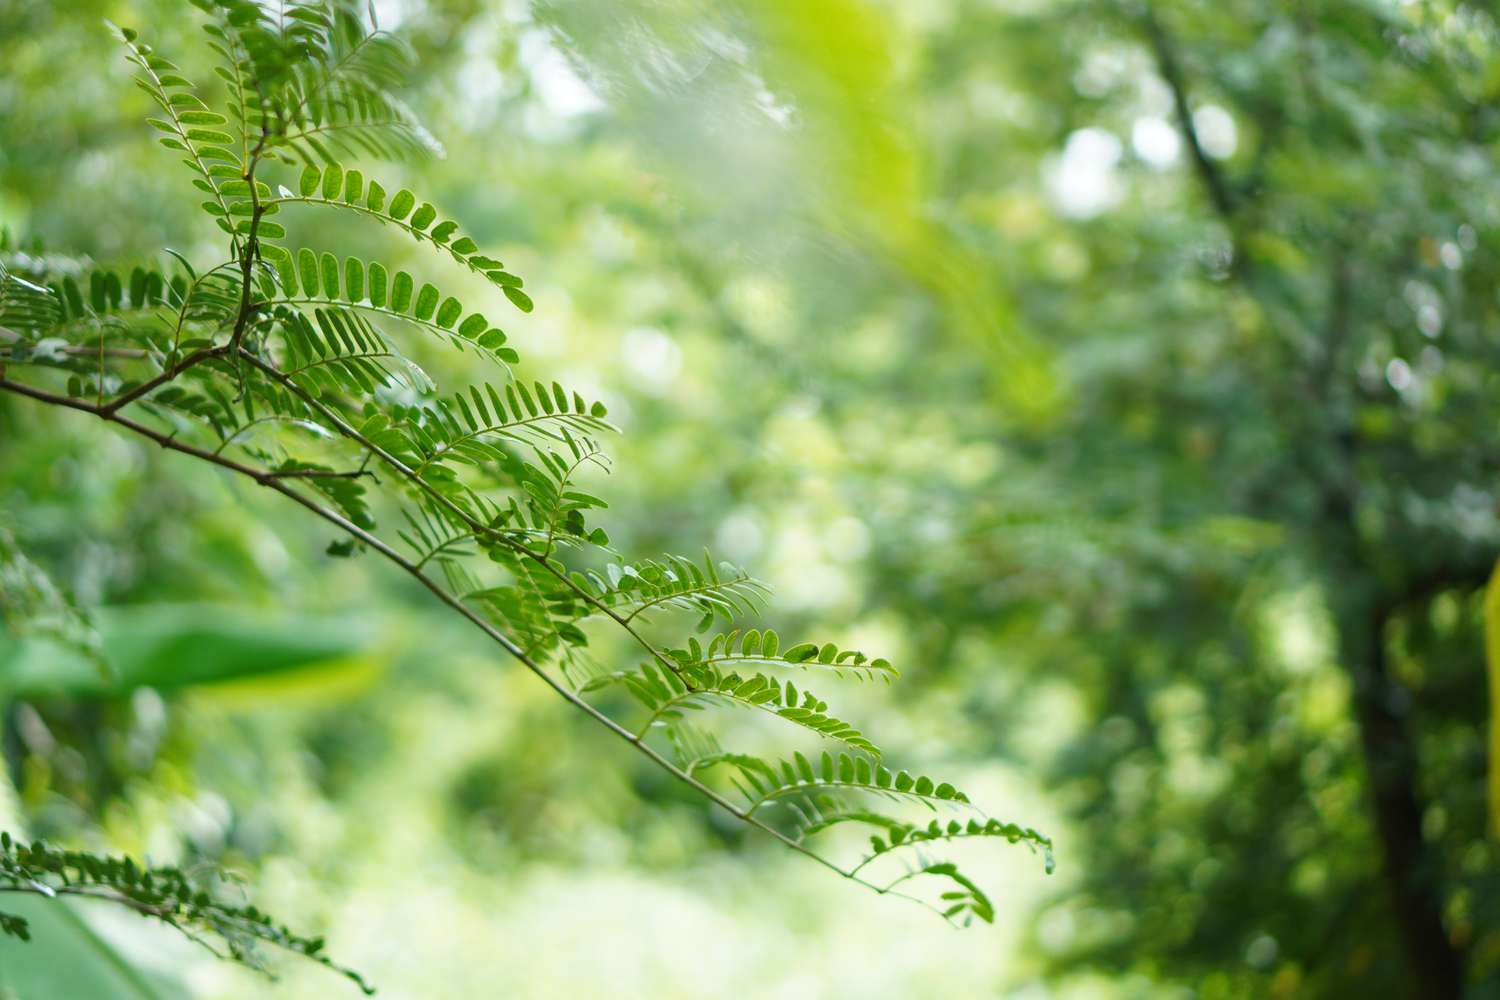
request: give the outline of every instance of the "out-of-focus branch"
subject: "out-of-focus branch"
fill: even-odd
[[[1222,172],[1205,151],[1193,119],[1182,69],[1174,45],[1149,2],[1143,8],[1141,22],[1155,59],[1158,71],[1171,92],[1176,117],[1197,173],[1216,211],[1227,223],[1231,222],[1237,207],[1234,195]]]

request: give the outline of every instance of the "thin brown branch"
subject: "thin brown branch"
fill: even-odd
[[[369,476],[373,478],[374,474],[368,470],[360,470],[340,471],[321,469],[286,469],[273,471],[267,474],[274,478],[314,478],[337,479],[355,479]]]
[[[97,407],[101,415],[109,415],[129,404],[144,397],[161,386],[173,381],[187,370],[204,361],[225,355],[228,349],[224,346],[203,348],[172,365],[156,376],[109,402]]]

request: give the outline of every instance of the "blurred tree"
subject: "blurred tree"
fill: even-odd
[[[1357,769],[1369,806],[1367,864],[1351,865],[1344,837],[1329,837],[1326,795],[1348,772],[1327,762],[1326,723],[1287,739],[1277,733],[1305,713],[1263,642],[1233,639],[1249,576],[1213,574],[1199,559],[1163,576],[1161,590],[1136,586],[1119,595],[1121,624],[1156,648],[1163,666],[1147,674],[1112,658],[1127,680],[1094,707],[1099,721],[1130,720],[1125,746],[1082,744],[1088,787],[1112,757],[1117,776],[1086,809],[1091,832],[1169,828],[1213,847],[1188,870],[1190,890],[1139,873],[1170,871],[1153,844],[1119,852],[1094,885],[1099,902],[1134,913],[1132,945],[1108,944],[1114,962],[1136,965],[1142,943],[1221,967],[1199,975],[1206,993],[1232,990],[1228,964],[1242,954],[1251,981],[1263,969],[1274,989],[1342,995],[1356,982],[1377,995],[1463,996],[1465,982],[1497,990],[1494,850],[1484,836],[1482,683],[1477,598],[1500,540],[1495,521],[1495,310],[1496,248],[1483,150],[1496,136],[1483,108],[1494,86],[1494,20],[1470,8],[1329,6],[1105,8],[1127,52],[1138,37],[1168,92],[1186,163],[1200,187],[1196,205],[1184,205],[1185,237],[1201,248],[1199,268],[1183,269],[1181,247],[1138,242],[1115,266],[1162,277],[1137,319],[1167,332],[1139,365],[1109,373],[1082,393],[1071,436],[1081,443],[1070,461],[1048,463],[1117,514],[1116,471],[1168,488],[1132,491],[1132,504],[1154,496],[1154,518],[1164,525],[1234,514],[1279,527],[1286,583],[1333,631],[1326,655],[1342,666],[1358,747]],[[1219,767],[1223,785],[1209,796],[1175,782],[1167,704],[1176,685],[1194,685],[1210,728],[1202,750]],[[1150,793],[1133,797],[1121,765],[1137,768]],[[1388,893],[1382,905],[1368,892],[1378,867]],[[1113,293],[1095,303],[1105,315],[1124,316]],[[1188,324],[1178,302],[1199,300]],[[1236,905],[1272,890],[1261,906]]]
[[[1058,969],[1097,967],[1190,984],[1207,996],[1311,995],[1452,996],[1496,991],[1495,855],[1484,835],[1481,671],[1477,596],[1500,542],[1494,515],[1496,389],[1493,122],[1486,106],[1498,79],[1493,16],[1469,5],[1065,4],[1011,12],[972,2],[871,15],[902,41],[883,49],[863,25],[841,58],[878,60],[898,48],[933,186],[924,200],[956,246],[981,246],[1007,280],[1014,311],[983,307],[994,340],[1015,326],[1045,331],[1067,402],[1057,423],[1039,423],[1014,406],[955,409],[952,398],[976,399],[972,357],[934,350],[909,287],[858,280],[880,244],[799,260],[789,329],[817,330],[829,287],[859,290],[839,307],[844,330],[907,310],[903,337],[872,372],[833,337],[823,370],[844,380],[815,390],[846,443],[863,422],[883,423],[868,401],[903,400],[883,442],[911,432],[923,407],[946,414],[950,445],[969,448],[979,470],[954,471],[952,446],[916,462],[889,448],[852,482],[851,505],[875,524],[872,568],[890,603],[960,655],[965,640],[1015,644],[1005,661],[1034,674],[1033,692],[1065,684],[1084,715],[1079,735],[1058,758],[1059,791],[1078,814],[1086,883],[1042,928]],[[637,7],[594,16],[561,2],[550,9],[607,94],[683,115],[690,99],[664,100],[660,66],[699,60],[694,85],[723,74],[784,107],[813,150],[832,149],[808,174],[834,177],[881,97],[868,77],[790,58],[763,16],[730,3],[667,33]],[[894,475],[924,484],[897,508],[869,504]],[[999,731],[1026,712],[973,695]],[[959,329],[961,313],[931,299],[930,330]],[[824,8],[791,13],[802,34],[816,29]],[[743,248],[779,241],[774,231],[735,234]],[[616,49],[651,53],[649,78]],[[695,134],[712,148],[719,137],[703,122]],[[879,219],[879,199],[850,199]]]

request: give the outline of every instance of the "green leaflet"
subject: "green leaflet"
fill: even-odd
[[[664,610],[679,610],[697,613],[699,632],[708,629],[716,619],[727,623],[756,614],[764,606],[770,590],[743,570],[728,563],[718,563],[706,552],[702,564],[674,555],[627,564],[606,564],[603,577],[591,571],[580,578],[595,598],[628,621]],[[551,400],[546,388],[537,383],[535,395],[527,394],[521,401],[534,411],[541,408],[541,400],[566,412],[569,405],[578,410],[584,403],[579,396],[567,401],[560,387],[554,383]],[[596,403],[589,411],[602,417],[604,408]]]
[[[338,197],[343,187],[343,170],[338,164],[331,164],[324,169],[321,184],[322,197],[327,201]]]
[[[683,717],[684,712],[695,711],[705,704],[719,702],[757,709],[878,758],[882,752],[853,726],[827,713],[827,704],[806,691],[799,692],[790,681],[783,683],[764,674],[745,676],[710,669],[680,673],[647,663],[637,671],[602,675],[593,679],[582,688],[586,691],[597,690],[610,684],[622,684],[650,713],[639,734],[644,735],[653,726],[666,724]]]
[[[271,212],[286,204],[325,205],[354,212],[397,227],[419,242],[426,242],[449,255],[454,261],[483,276],[502,291],[508,300],[524,312],[532,311],[532,301],[521,289],[522,279],[504,270],[502,262],[477,254],[478,246],[472,239],[458,235],[458,222],[450,220],[439,222],[436,208],[429,203],[419,203],[411,191],[402,188],[386,205],[386,190],[372,179],[367,186],[362,172],[334,162],[321,167],[314,165],[305,166],[298,175],[297,193],[271,197],[268,188],[262,202]],[[227,212],[233,215],[237,206],[229,205]],[[247,201],[241,211],[248,215]]]
[[[507,299],[523,312],[530,313],[534,308],[533,303],[529,296],[518,288],[508,284],[502,284],[502,290]]]
[[[424,203],[417,210],[410,219],[410,225],[415,230],[425,230],[436,218],[436,211],[430,204]]]
[[[26,916],[0,911],[0,937],[32,941],[32,917],[41,916],[38,925],[57,932],[58,924],[79,931],[96,946],[84,954],[107,959],[102,963],[65,961],[41,977],[47,994],[56,995],[59,989],[87,991],[71,995],[105,996],[154,996],[155,977],[141,974],[119,960],[75,915],[61,909],[60,894],[80,894],[117,901],[137,913],[165,922],[201,943],[216,942],[237,960],[258,968],[254,943],[273,945],[306,957],[347,977],[367,995],[375,991],[355,972],[340,966],[322,954],[323,940],[297,937],[262,911],[205,880],[201,871],[191,875],[177,868],[140,865],[130,858],[56,849],[40,841],[24,842],[0,831],[0,885],[7,893],[26,892],[52,903],[50,915],[26,908]],[[18,965],[22,984],[29,978],[24,960],[17,962],[0,947],[0,955],[6,955],[4,985],[11,986],[9,972]]]
[[[371,303],[376,306],[384,306],[386,302],[386,297],[388,276],[385,267],[377,262],[372,262],[369,268],[369,289],[368,296]]]
[[[563,432],[598,433],[614,430],[603,418],[604,409],[600,403],[588,404],[576,393],[551,413],[532,413],[519,406],[514,386],[506,386],[504,392],[485,384],[405,414],[405,424],[412,429],[411,453],[420,457],[418,468],[422,470],[435,463],[458,463],[478,467],[490,462],[508,462],[507,441],[550,446],[567,443]],[[560,502],[570,502],[561,492],[555,491]]]
[[[413,282],[411,276],[405,272],[398,272],[394,278],[390,306],[393,311],[404,312],[410,305],[413,286]]]
[[[208,124],[218,124],[221,117],[213,113],[191,92],[192,84],[182,76],[177,66],[154,52],[129,29],[116,28],[118,35],[128,48],[130,61],[138,67],[137,82],[167,118],[148,118],[148,124],[163,133],[159,141],[166,148],[184,153],[183,163],[196,173],[212,196],[211,200],[203,203],[204,210],[214,218],[217,226],[228,233],[234,230],[228,221],[228,205],[218,188],[218,175],[212,171],[211,165],[217,163],[232,165],[235,174],[239,173],[240,160],[233,148],[233,137],[219,130],[197,127]]]
[[[369,394],[386,384],[399,385],[425,392],[431,390],[433,383],[422,369],[395,349],[385,337],[356,312],[321,308],[314,310],[312,322],[302,312],[288,312],[278,327],[284,349],[281,368],[306,387]]]
[[[298,272],[303,288],[311,295],[316,296],[320,286],[317,254],[303,247],[297,253]],[[296,284],[290,279],[286,270],[278,266],[278,274],[282,277],[286,293],[295,294]],[[265,252],[275,261],[280,256],[279,250],[269,249]]]
[[[419,320],[425,320],[432,316],[439,299],[439,293],[435,286],[429,283],[424,283],[418,292],[412,314]]]
[[[340,299],[339,269],[338,260],[332,253],[324,252],[321,257],[322,296],[332,300]],[[310,286],[304,290],[313,295],[317,295],[317,288]]]
[[[364,265],[358,258],[350,257],[345,259],[345,295],[351,301],[358,301],[364,298]]]
[[[857,650],[841,650],[834,644],[800,643],[780,652],[778,634],[769,630],[763,633],[751,628],[743,633],[737,630],[717,635],[705,647],[694,638],[690,638],[686,649],[672,650],[672,656],[685,665],[716,666],[733,665],[737,663],[771,666],[791,666],[827,669],[839,674],[847,673],[859,679],[879,677],[888,681],[898,676],[898,672],[887,660],[879,658],[872,659]]]
[[[442,298],[436,286],[425,282],[412,300],[413,278],[403,270],[388,278],[388,270],[376,261],[368,265],[354,256],[341,261],[329,251],[320,255],[305,247],[293,252],[276,245],[264,245],[261,251],[275,270],[281,291],[269,301],[293,306],[314,305],[323,302],[343,304],[376,317],[385,316],[419,325],[443,336],[458,346],[471,345],[503,363],[517,361],[516,353],[505,345],[505,333],[491,326],[481,313],[471,313],[459,324],[465,308],[455,297]]]

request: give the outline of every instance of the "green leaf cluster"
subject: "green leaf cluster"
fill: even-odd
[[[88,267],[70,274],[54,260],[0,253],[0,316],[16,316],[26,350],[11,350],[0,388],[44,404],[84,411],[179,455],[211,464],[274,492],[338,532],[328,555],[378,557],[408,576],[576,708],[674,778],[763,832],[884,894],[911,880],[873,881],[862,875],[871,857],[847,861],[807,841],[854,801],[887,824],[888,847],[944,842],[908,824],[902,810],[975,810],[968,797],[948,782],[887,768],[874,740],[778,672],[795,669],[890,682],[897,672],[887,660],[829,642],[782,645],[776,632],[757,624],[769,590],[737,566],[670,555],[625,560],[591,518],[608,505],[595,482],[610,469],[599,439],[613,431],[604,405],[556,381],[513,376],[522,359],[485,315],[404,269],[323,248],[284,246],[283,213],[336,209],[438,248],[524,313],[533,307],[519,279],[410,190],[390,194],[351,158],[405,154],[427,147],[425,133],[394,96],[406,49],[370,23],[361,6],[330,0],[286,4],[282,15],[247,0],[194,0],[209,15],[208,34],[229,103],[214,111],[173,65],[128,30],[120,30],[143,87],[162,113],[151,125],[182,159],[228,247],[222,259],[199,266],[177,255],[124,272]],[[443,390],[403,350],[411,330],[499,364],[495,381]],[[698,728],[709,707],[735,707],[764,720],[770,753],[723,749],[715,732]],[[924,867],[971,894],[963,900],[924,900],[948,917],[989,912],[966,878],[940,860]],[[609,714],[611,688],[623,688],[645,717],[631,728]],[[840,752],[807,757],[790,740],[794,737],[836,743]],[[297,165],[296,188],[273,188],[262,173]],[[622,644],[640,668],[621,672],[592,652],[600,645],[614,661]],[[1002,840],[1038,842],[1039,834],[1000,824]],[[267,926],[239,913],[248,928],[264,937]],[[717,625],[727,629],[702,642],[694,635]],[[614,633],[612,644],[591,642],[601,629]],[[172,891],[151,905],[175,905],[175,880]]]
[[[323,953],[324,939],[298,936],[252,904],[229,902],[215,884],[171,866],[140,866],[132,858],[55,849],[40,841],[24,842],[13,840],[8,832],[0,831],[0,889],[52,898],[76,896],[110,901],[174,928],[211,952],[255,968],[264,968],[258,947],[270,944],[326,966],[349,979],[367,996],[376,992],[358,973],[338,965]],[[19,915],[0,912],[0,933],[26,941],[31,939],[30,922]]]

